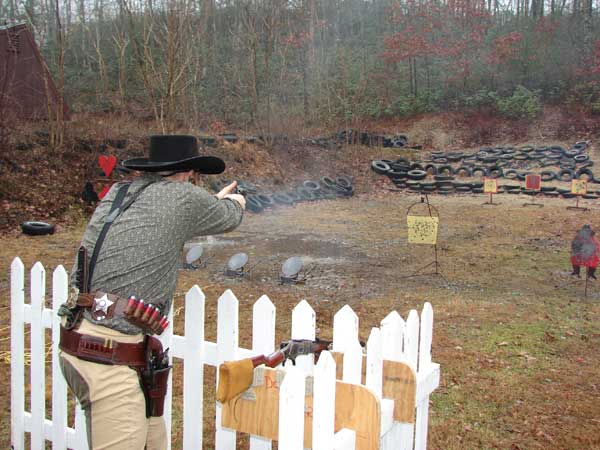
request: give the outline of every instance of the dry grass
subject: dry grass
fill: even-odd
[[[439,247],[443,273],[451,284],[432,276],[404,278],[432,259],[431,248],[407,245],[405,211],[418,197],[375,190],[346,201],[320,202],[276,210],[259,216],[249,215],[238,230],[224,237],[208,252],[216,254],[206,270],[181,273],[175,307],[183,305],[183,293],[195,283],[202,287],[207,296],[207,339],[215,340],[216,300],[225,288],[231,288],[240,300],[240,345],[249,346],[251,339],[250,305],[262,294],[268,294],[278,309],[277,340],[289,337],[291,308],[306,297],[317,312],[320,337],[331,337],[332,314],[348,302],[360,316],[361,339],[366,340],[371,329],[394,308],[405,317],[411,308],[420,309],[425,300],[434,306],[433,360],[442,364],[442,383],[431,399],[430,449],[600,449],[598,366],[600,351],[600,286],[592,284],[587,298],[583,298],[583,283],[569,279],[568,248],[574,231],[584,223],[596,223],[600,217],[598,208],[585,213],[565,210],[572,200],[544,200],[545,208],[524,209],[525,196],[497,196],[497,207],[483,207],[484,196],[431,197],[441,216]],[[11,258],[19,254],[28,268],[38,259],[51,271],[58,264],[70,264],[82,227],[76,227],[45,237],[16,236],[0,238],[2,255],[0,270],[7,273]],[[287,257],[298,254],[317,262],[316,277],[304,286],[280,286],[277,282],[278,265]],[[254,261],[267,256],[277,257],[261,264],[243,281],[225,279],[221,271],[228,257],[239,250],[246,250]],[[205,444],[211,449],[213,370],[207,370]],[[8,379],[1,386],[3,406],[1,447],[9,447]],[[1,350],[7,350],[8,298],[6,277],[2,283],[2,333]],[[175,402],[180,402],[181,373],[179,365],[175,373]],[[175,408],[174,439],[180,439],[180,408]],[[176,332],[183,333],[182,316],[176,319]],[[365,181],[380,182],[378,178],[365,174]]]

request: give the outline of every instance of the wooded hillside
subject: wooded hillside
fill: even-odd
[[[277,131],[294,125],[321,124],[336,125],[354,120],[404,116],[430,111],[466,108],[491,111],[509,117],[532,118],[540,111],[542,102],[561,102],[568,108],[600,113],[600,0],[370,0],[24,0],[0,0],[0,17],[12,22],[25,21],[31,25],[61,89],[74,111],[124,111],[159,120],[164,132],[184,125],[198,127],[220,122]]]

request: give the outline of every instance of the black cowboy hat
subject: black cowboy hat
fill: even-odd
[[[155,135],[150,137],[149,157],[145,158],[134,158],[126,160],[121,163],[125,168],[140,171],[153,172],[168,171],[183,172],[191,170],[205,174],[221,174],[225,169],[225,164],[223,160],[217,157],[211,156],[200,156],[198,149],[197,141],[194,136],[182,135]]]

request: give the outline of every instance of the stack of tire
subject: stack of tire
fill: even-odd
[[[332,177],[325,176],[317,180],[306,180],[298,186],[293,188],[272,193],[262,192],[255,186],[249,183],[241,182],[238,183],[238,190],[246,195],[246,209],[254,213],[260,213],[265,210],[280,206],[291,206],[297,203],[329,199],[346,198],[350,197],[354,195],[354,188],[351,178],[346,176]],[[218,191],[230,182],[222,181],[215,184],[213,187],[215,191]]]
[[[410,161],[404,158],[393,160],[375,160],[371,162],[371,169],[379,174],[386,175],[399,188],[406,188],[411,191],[420,192],[431,192],[436,191],[442,194],[468,192],[483,193],[483,184],[479,181],[456,180],[456,178],[504,178],[510,180],[524,181],[527,174],[539,173],[543,182],[555,181],[569,182],[573,179],[585,178],[591,183],[600,183],[595,177],[591,168],[593,163],[585,152],[587,148],[587,142],[577,142],[569,151],[560,146],[540,147],[525,146],[518,149],[511,147],[483,148],[473,154],[466,154],[462,152],[432,152],[430,157],[419,161]],[[542,185],[542,195],[570,197],[570,189]],[[520,185],[499,184],[499,192],[534,194],[537,192],[521,189]],[[587,198],[596,198],[596,194],[589,194]]]

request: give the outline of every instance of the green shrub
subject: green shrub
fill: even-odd
[[[416,96],[408,95],[398,96],[385,110],[386,113],[392,116],[405,116],[405,117],[424,113],[437,111],[439,108],[439,104],[441,96],[439,92],[432,91],[428,92],[422,92]]]
[[[490,109],[488,108],[496,109],[496,105],[499,98],[497,93],[494,91],[480,90],[472,96],[466,97],[464,99],[464,106],[470,109],[480,110],[483,109]]]
[[[600,82],[590,81],[591,82],[580,83],[576,84],[570,91],[567,97],[566,103],[569,108],[573,109],[589,111],[595,114],[600,113]]]
[[[542,108],[541,102],[539,96],[539,91],[531,91],[524,87],[519,85],[516,88],[511,96],[503,98],[499,98],[496,103],[496,109],[503,116],[514,119],[533,119],[539,114]]]

